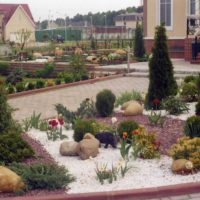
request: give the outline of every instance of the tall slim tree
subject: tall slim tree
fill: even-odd
[[[143,30],[142,25],[137,22],[135,33],[134,51],[134,54],[136,58],[143,58],[145,53],[144,43],[143,34]]]
[[[146,97],[145,106],[148,109],[156,108],[158,106],[158,102],[167,97],[171,95],[175,95],[177,92],[177,84],[174,78],[173,69],[173,65],[170,59],[168,51],[167,41],[166,30],[164,24],[160,26],[156,27],[155,37],[154,42],[154,46],[152,50],[152,58],[150,58],[149,65],[149,77],[150,79],[149,84],[148,93]],[[153,100],[157,99],[157,101]]]

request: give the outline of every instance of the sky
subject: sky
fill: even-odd
[[[0,0],[0,3],[24,3],[29,4],[29,6],[32,12],[35,21],[42,20],[50,18],[50,19],[54,19],[58,17],[62,17],[67,16],[72,17],[78,13],[81,14],[86,14],[91,11],[93,13],[104,11],[112,10],[116,10],[123,9],[130,6],[139,6],[141,1],[142,0]]]

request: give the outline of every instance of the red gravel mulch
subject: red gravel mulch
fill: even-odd
[[[149,124],[148,116],[144,115],[132,116],[126,117],[125,115],[124,117],[122,113],[115,113],[112,117],[116,117],[118,121],[117,122],[118,125],[121,121],[128,120],[134,120],[140,124],[144,125],[147,130],[150,131],[154,131],[158,134],[158,138],[161,143],[160,150],[162,154],[167,154],[167,150],[169,149],[172,144],[176,143],[177,139],[183,136],[183,127],[185,122],[181,120],[176,119],[166,118],[163,128],[162,128],[158,125],[154,126]],[[111,125],[111,117],[103,118],[99,117],[96,120]]]

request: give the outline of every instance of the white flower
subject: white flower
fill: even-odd
[[[112,120],[112,124],[115,124],[117,122],[117,118],[116,117],[112,117],[111,122]]]

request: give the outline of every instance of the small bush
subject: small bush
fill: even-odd
[[[95,127],[96,122],[97,121],[93,120],[77,119],[74,124],[74,134],[73,136],[74,140],[78,142],[81,141],[86,133],[90,133],[95,135],[96,132]]]
[[[16,69],[9,74],[6,80],[7,85],[9,83],[13,85],[14,85],[19,82],[22,82],[25,75],[25,73],[23,69],[18,68]]]
[[[193,116],[189,118],[188,118],[186,122],[184,127],[184,131],[185,135],[191,137],[189,138],[200,137],[200,116]]]
[[[174,115],[178,115],[186,111],[188,112],[189,110],[189,106],[184,102],[180,100],[180,99],[173,96],[171,96],[163,100],[162,101],[162,105],[161,105],[163,109],[165,109],[169,114]]]
[[[190,83],[191,82],[195,83],[196,79],[196,76],[192,75],[189,75],[185,77],[184,80],[185,83]]]
[[[0,65],[0,75],[4,75],[2,76],[7,75],[8,75],[8,71],[9,63],[7,62],[2,62],[1,60]]]
[[[64,77],[64,82],[66,83],[70,83],[74,81],[74,77],[72,73],[66,73]]]
[[[15,92],[15,87],[13,85],[9,84],[8,84],[6,88],[6,92],[7,90],[8,94],[11,94]]]
[[[81,76],[81,80],[88,80],[89,79],[89,75],[87,74],[82,74]]]
[[[25,86],[24,85],[22,82],[20,82],[16,84],[16,90],[17,92],[21,92],[25,90]]]
[[[28,158],[32,157],[34,154],[34,152],[27,142],[24,141],[19,134],[17,134],[15,129],[13,129],[6,131],[0,135],[0,160],[6,163],[19,162],[21,162]]]
[[[55,82],[56,85],[60,85],[62,81],[60,80],[62,79],[56,79]]]
[[[121,139],[122,137],[123,139],[123,133],[126,132],[127,134],[127,138],[131,140],[132,138],[132,134],[133,136],[132,132],[137,129],[138,129],[139,126],[138,123],[132,120],[124,120],[126,121],[122,121],[118,126],[117,131]]]
[[[196,103],[195,111],[196,115],[200,116],[200,101],[198,101],[197,105]]]
[[[184,100],[190,102],[197,101],[198,97],[198,91],[195,83],[189,82],[191,83],[186,83],[182,86],[182,90],[180,94],[183,99]]]
[[[142,95],[138,92],[133,90],[132,92],[126,92],[128,91],[121,93],[119,97],[117,97],[115,104],[116,108],[117,107],[120,105],[121,105],[126,102],[131,101],[129,100],[143,101]]]
[[[30,82],[28,83],[27,83],[25,87],[26,87],[26,90],[31,90],[35,89],[35,84]]]
[[[22,164],[17,163],[13,163],[9,168],[15,172],[20,176],[21,176],[27,185],[27,189],[29,190],[40,189],[46,189],[50,190],[61,189],[67,187],[70,183],[74,181],[75,179],[68,171],[64,166],[58,166],[54,164],[47,164],[41,163],[30,165],[30,166]]]
[[[77,82],[81,80],[81,74],[79,73],[77,73],[73,75],[74,81]]]
[[[35,87],[38,88],[36,89],[43,88],[45,85],[45,81],[41,80],[37,80],[36,83]]]
[[[106,117],[111,115],[113,111],[114,107],[115,100],[116,98],[114,94],[113,95],[112,91],[106,89],[102,91],[97,94],[96,99],[96,107],[98,112],[102,117]]]
[[[46,64],[45,64],[43,69],[38,70],[35,72],[35,76],[39,78],[49,78],[52,74],[54,70],[54,63],[48,63]]]
[[[194,138],[192,139],[188,137],[183,137],[179,139],[178,139],[177,143],[171,146],[170,151],[169,149],[169,154],[174,160],[181,159],[186,159],[192,162],[195,168],[200,169],[200,138]]]
[[[55,85],[54,81],[52,80],[47,80],[46,85],[47,87],[51,87]]]

